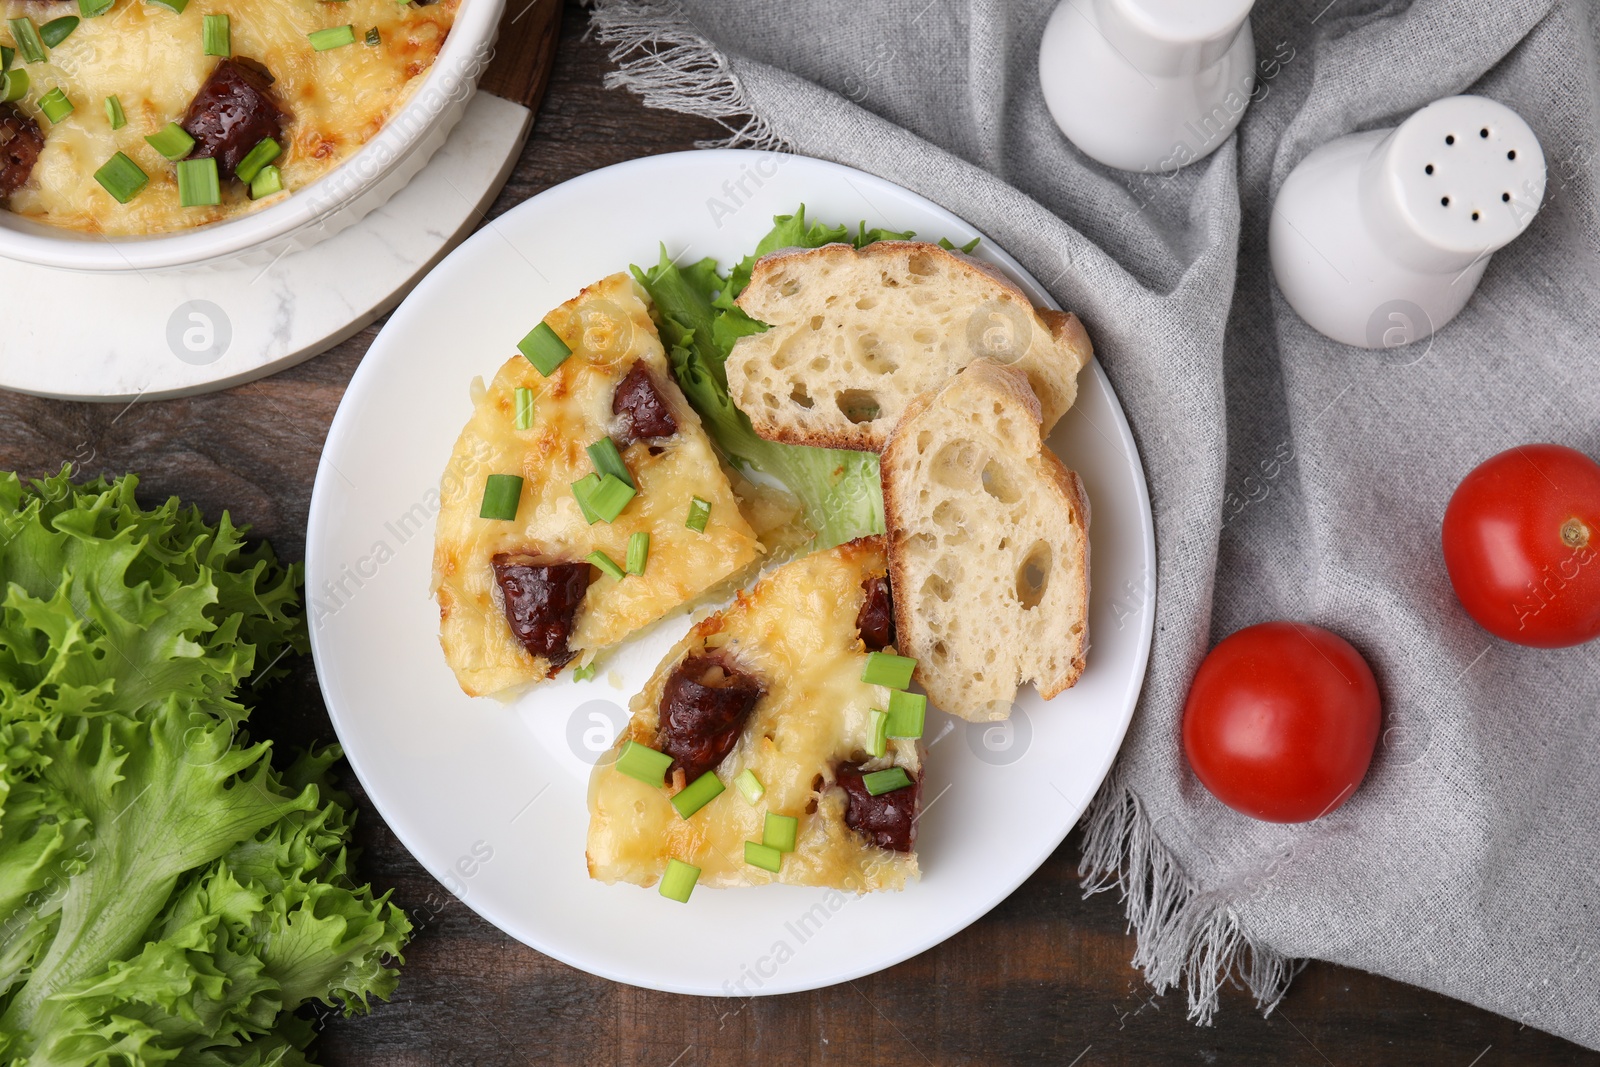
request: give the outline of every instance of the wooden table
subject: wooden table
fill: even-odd
[[[1314,962],[1278,1011],[1264,1021],[1242,993],[1230,993],[1214,1028],[1198,1029],[1186,1020],[1182,993],[1155,999],[1128,962],[1134,947],[1112,895],[1083,900],[1076,872],[1079,845],[1072,838],[1006,902],[950,941],[890,970],[828,990],[747,1001],[690,998],[624,987],[574,970],[515,942],[470,912],[421,869],[392,835],[351,776],[347,783],[360,807],[361,872],[410,911],[418,926],[397,995],[367,1018],[326,1021],[319,1056],[329,1065],[637,1064],[652,1067],[775,1064],[1016,1064],[1095,1065],[1169,1063],[1291,1066],[1401,1064],[1497,1067],[1514,1064],[1600,1064],[1600,1055],[1446,998],[1365,974]],[[327,428],[348,380],[376,332],[375,326],[300,368],[217,395],[119,408],[0,394],[0,467],[39,476],[71,461],[86,473],[140,471],[146,499],[177,494],[215,518],[225,507],[291,559],[301,559],[311,484]],[[588,17],[573,3],[566,12],[558,61],[533,136],[493,215],[565,179],[631,157],[684,149],[718,131],[704,121],[644,108],[626,92],[602,90],[605,50],[583,37]],[[252,729],[286,746],[334,738],[308,659],[253,715]]]

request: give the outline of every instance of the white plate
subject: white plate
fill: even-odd
[[[357,370],[329,433],[311,504],[306,563],[314,655],[330,714],[355,771],[387,823],[424,866],[476,912],[525,944],[594,974],[639,986],[702,995],[774,994],[822,987],[885,968],[939,943],[983,915],[1037,869],[1074,825],[1113,762],[1139,693],[1151,641],[1155,566],[1152,520],[1140,463],[1120,406],[1098,364],[1083,372],[1078,402],[1051,438],[1052,447],[1082,475],[1092,504],[1091,653],[1081,682],[1047,706],[1028,688],[1008,724],[979,727],[930,713],[924,810],[917,843],[924,878],[906,891],[857,897],[794,887],[698,892],[683,906],[642,888],[592,883],[584,863],[589,765],[608,744],[630,698],[688,622],[672,618],[607,659],[596,681],[546,683],[510,706],[461,694],[437,647],[437,612],[428,593],[437,479],[471,408],[469,382],[491,376],[534,322],[589,283],[629,265],[655,263],[659,241],[677,258],[715,256],[726,266],[753,248],[772,220],[804,201],[812,219],[876,224],[960,243],[978,235],[968,224],[921,197],[863,172],[808,158],[739,151],[702,151],[646,158],[599,170],[547,191],[492,222],[435,268],[396,311]],[[977,254],[1007,270],[1041,304],[1050,298],[1007,254],[983,242]]]

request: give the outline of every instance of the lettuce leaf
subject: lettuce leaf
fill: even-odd
[[[215,526],[174,500],[146,510],[135,499],[136,477],[74,484],[65,468],[58,476],[30,484],[0,473],[0,1058],[34,1067],[161,1064],[300,1065],[314,1031],[292,1012],[314,1000],[351,1014],[392,993],[410,924],[402,912],[349,877],[349,802],[326,784],[336,747],[308,753],[280,773],[269,760],[271,746],[246,737],[250,690],[283,672],[282,657],[308,646],[298,602],[299,568],[280,566],[267,545],[250,546],[225,515]]]
[[[651,295],[674,376],[725,459],[744,475],[763,475],[782,484],[801,501],[807,523],[816,533],[815,549],[825,549],[860,536],[885,531],[877,456],[869,453],[798,446],[764,440],[755,433],[748,418],[734,406],[728,392],[725,363],[734,343],[741,337],[766,330],[766,326],[748,316],[732,302],[749,282],[755,261],[770,252],[789,247],[814,247],[848,241],[860,247],[878,240],[909,239],[914,234],[860,226],[853,237],[845,227],[807,221],[803,204],[794,215],[776,216],[773,229],[723,278],[716,260],[707,258],[680,268],[662,246],[658,263],[648,269],[632,266],[634,277]]]

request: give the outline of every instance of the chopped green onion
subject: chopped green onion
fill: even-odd
[[[532,365],[548,378],[571,354],[571,350],[547,323],[541,322],[517,344],[519,350]]]
[[[75,110],[74,106],[63,91],[57,87],[42,95],[37,103],[40,109],[52,123],[59,123]]]
[[[927,696],[897,690],[891,691],[888,710],[888,736],[898,738],[920,738],[924,733]]]
[[[635,488],[607,473],[589,495],[589,506],[600,519],[609,523],[617,518],[636,494]]]
[[[671,802],[682,818],[687,819],[724,791],[724,785],[714,772],[706,772],[671,798]]]
[[[688,901],[701,872],[699,868],[671,857],[661,880],[659,891],[661,896],[682,903]]]
[[[582,665],[575,667],[572,672],[573,681],[586,681],[591,680],[596,676],[598,668],[596,664],[590,663],[591,664]]]
[[[181,126],[175,122],[170,122],[155,134],[146,136],[147,143],[166,159],[175,162],[184,159],[193,149],[196,140]]]
[[[252,182],[263,167],[272,162],[281,152],[281,147],[275,139],[269,137],[263,139],[254,146],[239,163],[236,168],[236,175],[238,179],[247,183]]]
[[[600,516],[594,509],[591,503],[591,497],[600,484],[600,476],[592,473],[571,484],[573,493],[587,522],[591,525],[600,520]]]
[[[148,176],[132,159],[122,152],[117,152],[93,175],[98,183],[120,203],[125,204],[148,184]]]
[[[597,567],[607,575],[619,581],[625,578],[625,573],[605,552],[597,550],[588,554],[585,558],[590,563]]]
[[[115,94],[105,98],[105,111],[112,130],[117,130],[126,125],[126,117],[119,99]]]
[[[28,63],[43,62],[46,58],[46,51],[38,30],[30,18],[23,16],[8,20],[8,24],[17,49]]]
[[[872,757],[881,757],[886,753],[889,724],[890,717],[888,713],[874,708],[871,712],[871,735],[867,750]]]
[[[216,158],[209,158],[187,159],[176,163],[176,169],[180,203],[184,207],[219,205],[221,198],[219,175]]]
[[[250,185],[250,195],[252,200],[258,200],[283,191],[284,188],[279,168],[271,164],[262,168]]]
[[[894,689],[904,689],[910,684],[917,660],[880,652],[870,652],[861,677],[862,682],[872,685],[881,685]]]
[[[0,74],[9,70],[14,59],[15,55],[15,50],[9,46],[0,45]]]
[[[80,13],[83,17],[90,18],[102,15],[114,5],[115,0],[79,0]]]
[[[146,0],[147,3],[154,3],[167,8],[177,14],[181,14],[187,6],[188,0]]]
[[[605,437],[587,446],[586,450],[598,473],[603,476],[609,474],[628,484],[631,489],[637,487],[614,441],[609,437]]]
[[[863,775],[863,782],[870,796],[876,796],[912,785],[912,780],[903,768],[896,766]]]
[[[626,567],[628,573],[635,575],[644,575],[648,559],[650,539],[650,533],[643,531],[638,531],[631,535],[628,543]]]
[[[698,497],[693,497],[685,525],[690,529],[703,533],[706,528],[711,509],[711,503]]]
[[[57,46],[69,36],[79,26],[80,18],[76,16],[62,16],[45,23],[39,29],[40,40],[47,46],[53,48]]]
[[[230,17],[226,14],[208,14],[203,17],[203,53],[207,56],[230,57],[232,54]]]
[[[516,518],[519,508],[524,479],[518,475],[490,474],[486,479],[480,510],[480,518],[510,521]]]
[[[753,805],[759,801],[765,792],[765,788],[753,771],[748,768],[734,779],[734,784],[749,803]]]
[[[798,831],[798,817],[780,815],[768,812],[765,816],[762,842],[782,852],[791,852],[795,849]]]
[[[646,784],[659,787],[663,784],[666,773],[673,761],[672,756],[631,740],[625,743],[615,763],[617,771]]]
[[[314,50],[319,51],[324,51],[354,44],[355,36],[352,25],[322,29],[311,32],[307,36]]]
[[[367,45],[377,47],[381,42],[381,36],[378,28],[374,26],[366,32],[364,40]]]
[[[0,102],[12,102],[20,99],[27,94],[30,84],[30,77],[23,68],[17,68],[0,75]]]
[[[535,415],[535,394],[531,388],[517,387],[514,392],[514,425],[516,430],[526,430],[531,428]]]
[[[747,864],[775,873],[779,872],[783,854],[777,849],[764,844],[752,841],[745,841],[744,846],[745,860]]]

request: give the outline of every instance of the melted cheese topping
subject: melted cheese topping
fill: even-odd
[[[548,379],[519,354],[506,362],[480,400],[459,439],[442,481],[434,560],[434,587],[441,614],[441,645],[462,687],[469,695],[486,695],[545,678],[549,663],[531,656],[511,633],[490,561],[497,552],[524,553],[548,561],[579,561],[597,549],[624,565],[630,536],[639,530],[651,533],[646,574],[618,580],[604,575],[591,584],[576,617],[570,647],[581,652],[615,644],[754,562],[761,551],[697,416],[672,379],[642,290],[621,272],[596,283],[544,319],[573,351]],[[622,452],[639,491],[614,522],[587,523],[570,486],[595,470],[585,447],[615,430],[612,403],[616,385],[639,360],[647,364],[680,429],[673,437],[637,442]],[[507,522],[479,518],[486,476],[492,473],[519,474],[525,479],[516,520]],[[537,413],[529,430],[514,429],[515,388],[533,389]],[[712,503],[704,534],[685,526],[693,496]]]
[[[672,857],[701,868],[700,885],[727,887],[780,883],[838,888],[858,892],[899,888],[919,874],[915,855],[878,848],[845,824],[846,794],[833,784],[836,763],[864,758],[872,736],[871,711],[887,707],[889,690],[860,681],[868,655],[855,625],[864,598],[863,579],[887,573],[882,537],[871,537],[799,559],[776,570],[724,612],[703,619],[667,657],[633,705],[634,716],[620,738],[658,748],[659,706],[667,678],[687,655],[717,649],[760,679],[766,691],[753,709],[738,744],[715,772],[728,788],[685,821],[669,803],[670,792],[619,773],[610,759],[598,764],[591,779],[588,860],[591,878],[654,885]],[[777,875],[744,863],[743,842],[761,840],[767,811],[799,818],[796,851],[785,855]],[[920,777],[918,741],[891,738],[886,756],[869,762],[868,770],[898,765]],[[731,783],[745,769],[752,769],[767,791],[754,806]]]
[[[38,123],[46,142],[29,182],[12,196],[9,209],[45,224],[115,236],[153,234],[185,229],[242,215],[318,180],[374,137],[433,63],[454,20],[460,0],[443,0],[430,6],[375,0],[286,4],[279,0],[190,0],[181,14],[148,0],[119,0],[105,15],[86,19],[40,63],[13,62],[28,72],[31,89],[18,106]],[[272,162],[282,172],[286,193],[252,202],[242,183],[224,179],[222,204],[208,207],[180,207],[174,167],[144,140],[183,115],[219,59],[203,55],[202,20],[205,14],[229,14],[233,56],[258,60],[277,78],[270,92],[288,116],[282,153]],[[150,178],[149,184],[126,205],[120,204],[94,180],[94,173],[118,151],[126,153]],[[78,11],[76,5],[0,0],[5,19],[28,16],[37,24]],[[354,28],[357,43],[317,53],[306,37],[311,31],[348,24]],[[40,96],[59,86],[75,107],[60,124],[52,124],[36,106]],[[109,95],[119,97],[128,124],[113,132],[104,107]],[[381,44],[366,46],[363,36],[376,26]],[[0,43],[14,44],[9,28],[0,23]]]

